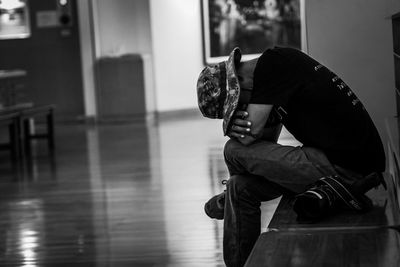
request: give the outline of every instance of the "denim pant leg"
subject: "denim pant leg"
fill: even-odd
[[[235,140],[228,140],[224,150],[225,160],[231,176],[228,182],[225,202],[223,246],[225,263],[229,267],[236,267],[243,266],[260,233],[260,203],[277,197],[287,192],[299,193],[305,190],[307,186],[325,175],[336,174],[334,167],[321,151],[311,148],[284,146],[274,143],[264,141],[255,143],[249,146],[245,146]]]
[[[295,193],[299,193],[305,191],[309,185],[324,176],[333,175],[337,174],[337,169],[328,159],[322,151],[311,147],[300,147],[286,146],[275,143],[264,141],[259,141],[249,146],[245,146],[237,141],[231,139],[226,144],[224,150],[225,162],[231,175],[240,174],[251,174],[263,177],[268,180],[277,184]]]
[[[260,233],[261,227],[260,215],[261,216],[260,206],[262,201],[267,201],[278,197],[287,191],[284,188],[261,177],[248,174],[246,175],[235,175],[231,176],[227,184],[227,188],[225,200],[224,226],[223,247],[223,253],[226,266],[231,267],[240,267],[244,265]]]

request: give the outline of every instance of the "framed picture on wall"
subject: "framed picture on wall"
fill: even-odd
[[[29,37],[31,33],[30,28],[29,16],[29,12],[27,0],[0,0],[0,39],[12,39],[25,38]]]
[[[253,58],[261,53],[266,49],[275,46],[287,46],[301,49],[302,45],[302,9],[304,4],[304,0],[201,0],[202,12],[203,39],[204,53],[204,60],[207,65],[225,60],[234,47],[240,47],[242,51],[243,57],[245,59]]]

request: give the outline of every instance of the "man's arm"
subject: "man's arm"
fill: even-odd
[[[277,142],[281,132],[283,126],[282,123],[279,123],[279,124],[271,126],[266,125],[263,131],[263,133],[260,139],[272,142]]]
[[[241,115],[242,119],[235,119],[229,135],[231,137],[237,138],[238,141],[245,145],[248,145],[254,142],[255,140],[260,139],[275,141],[279,135],[281,127],[274,127],[265,131],[264,128],[273,107],[272,105],[256,104],[249,104],[246,112],[240,111],[238,113],[239,117]]]

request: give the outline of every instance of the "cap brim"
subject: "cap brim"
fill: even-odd
[[[236,70],[236,65],[240,63],[241,57],[241,53],[240,49],[236,47],[230,54],[228,60],[226,61],[227,83],[227,96],[224,102],[223,111],[223,129],[224,135],[227,135],[227,131],[232,119],[233,115],[237,108],[240,96],[240,86]]]

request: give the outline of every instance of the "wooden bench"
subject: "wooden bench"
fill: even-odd
[[[389,267],[400,266],[400,245],[399,172],[399,124],[397,119],[391,119],[386,122],[388,137],[388,170],[384,176],[389,190],[384,190],[382,186],[377,189],[370,190],[367,194],[373,201],[373,208],[369,212],[361,214],[350,211],[345,211],[313,224],[299,223],[295,220],[297,216],[293,210],[293,199],[286,197],[282,198],[266,231],[261,234],[246,263],[246,267],[275,266],[273,267],[288,266],[376,266]]]
[[[245,266],[258,266],[256,267],[271,266],[278,267],[283,266],[310,267],[314,266],[318,267],[327,266],[332,267],[337,266],[384,267],[400,267],[399,248],[400,236],[398,230],[387,228],[365,229],[334,229],[321,231],[317,230],[299,231],[265,232],[261,235],[256,244]]]
[[[48,144],[49,151],[53,153],[55,147],[54,136],[54,106],[52,105],[35,106],[31,105],[16,105],[10,107],[4,108],[0,110],[0,116],[4,116],[4,119],[13,114],[14,118],[13,123],[14,134],[17,138],[13,145],[17,147],[18,151],[15,160],[25,160],[26,156],[31,157],[31,141],[35,139],[46,139]],[[32,128],[35,119],[39,118],[41,117],[45,118],[46,126],[46,131],[39,133],[35,133]]]

